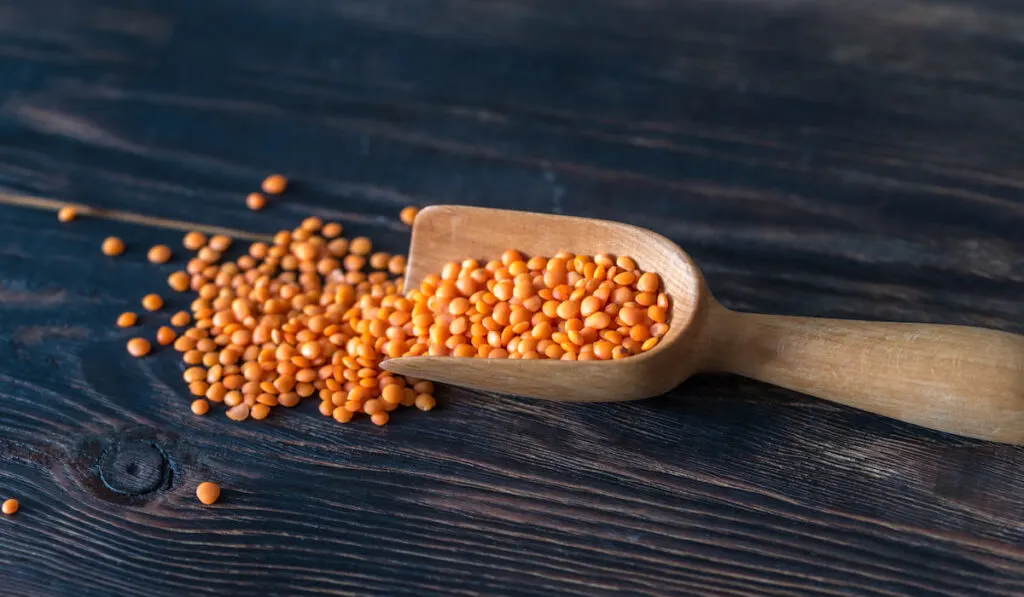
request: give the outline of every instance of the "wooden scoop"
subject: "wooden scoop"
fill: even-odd
[[[1024,336],[963,326],[854,321],[741,313],[727,310],[713,298],[693,260],[668,238],[638,227],[600,220],[461,206],[431,206],[419,213],[414,224],[407,274],[407,288],[417,287],[427,274],[440,271],[448,261],[495,258],[510,247],[529,255],[551,256],[560,250],[589,255],[602,252],[633,257],[644,270],[659,273],[672,300],[671,329],[654,350],[624,359],[605,361],[520,360],[417,356],[385,360],[382,367],[400,374],[482,390],[560,401],[596,402],[633,400],[663,394],[697,372],[729,372],[929,428],[986,440],[1024,444]]]

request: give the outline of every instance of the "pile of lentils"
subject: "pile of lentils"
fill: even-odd
[[[309,217],[296,229],[279,231],[270,243],[255,242],[235,262],[221,260],[233,242],[228,236],[186,233],[182,245],[194,254],[184,269],[170,274],[168,284],[173,291],[198,293],[189,311],[178,312],[155,334],[158,345],[173,345],[186,365],[183,376],[193,396],[192,413],[206,415],[214,402],[225,405],[227,417],[235,421],[266,418],[276,406],[290,408],[317,394],[322,414],[344,423],[363,413],[378,425],[388,424],[391,412],[403,406],[428,411],[436,406],[433,383],[393,374],[379,367],[384,359],[419,355],[522,359],[601,360],[626,358],[652,349],[669,330],[669,300],[656,273],[640,271],[633,258],[603,254],[587,256],[561,252],[551,257],[525,257],[512,248],[485,264],[473,259],[447,264],[441,272],[427,276],[418,288],[404,292],[405,256],[376,252],[369,237],[344,238],[342,224]],[[126,345],[132,356],[143,357],[153,349],[148,339],[136,337]],[[288,180],[275,174],[262,183],[265,194],[284,193]],[[147,253],[151,263],[167,263],[172,249],[158,244]],[[104,254],[123,254],[125,244],[113,236],[102,243]],[[144,310],[157,311],[164,307],[161,297],[152,293],[141,300]],[[264,209],[267,196],[252,192],[245,200],[250,209]],[[419,210],[413,206],[401,210],[400,219],[411,227]],[[121,327],[135,326],[138,320],[136,313],[123,313],[116,322]],[[75,219],[62,209],[60,221]]]

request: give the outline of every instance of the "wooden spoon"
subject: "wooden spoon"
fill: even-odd
[[[638,227],[601,220],[461,206],[430,206],[419,213],[414,224],[407,274],[407,288],[417,287],[427,274],[440,271],[447,261],[495,258],[510,247],[529,255],[553,255],[561,249],[590,256],[600,252],[632,256],[644,270],[659,273],[672,300],[671,329],[653,351],[612,361],[516,360],[418,356],[385,360],[382,367],[400,374],[482,390],[560,401],[598,402],[640,399],[664,393],[698,372],[730,372],[928,428],[993,441],[1024,444],[1024,336],[986,329],[948,325],[854,321],[740,313],[726,309],[713,298],[693,260],[668,238]]]

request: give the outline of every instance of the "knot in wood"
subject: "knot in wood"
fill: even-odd
[[[160,447],[151,441],[128,441],[116,441],[105,449],[100,458],[98,464],[99,476],[106,487],[119,494],[135,496],[154,492],[168,485],[170,468],[170,464],[166,455]]]

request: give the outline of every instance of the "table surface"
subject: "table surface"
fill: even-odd
[[[309,403],[261,422],[194,416],[172,351],[133,360],[114,321],[181,264],[149,265],[144,249],[159,241],[179,248],[181,234],[156,218],[268,233],[316,214],[401,252],[409,237],[395,216],[403,205],[451,202],[624,220],[665,234],[693,254],[719,299],[735,309],[815,316],[968,324],[1024,333],[1024,6],[1011,0],[895,0],[884,2],[749,0],[421,0],[174,0],[10,0],[0,4],[0,391],[0,495],[20,498],[22,512],[0,520],[0,594],[7,596],[193,595],[584,596],[608,595],[944,596],[1024,594],[1024,449],[944,435],[730,376],[697,377],[663,397],[632,403],[587,406],[550,403],[443,388],[437,411],[404,413],[387,427],[335,424]],[[246,210],[243,196],[274,170],[294,178],[294,190],[263,213]],[[46,199],[113,209],[112,216],[59,225]],[[208,478],[224,485],[223,500],[211,509],[196,504],[195,484]],[[114,261],[99,254],[99,240],[113,233],[127,240],[128,254]],[[143,318],[149,334],[162,319]]]

